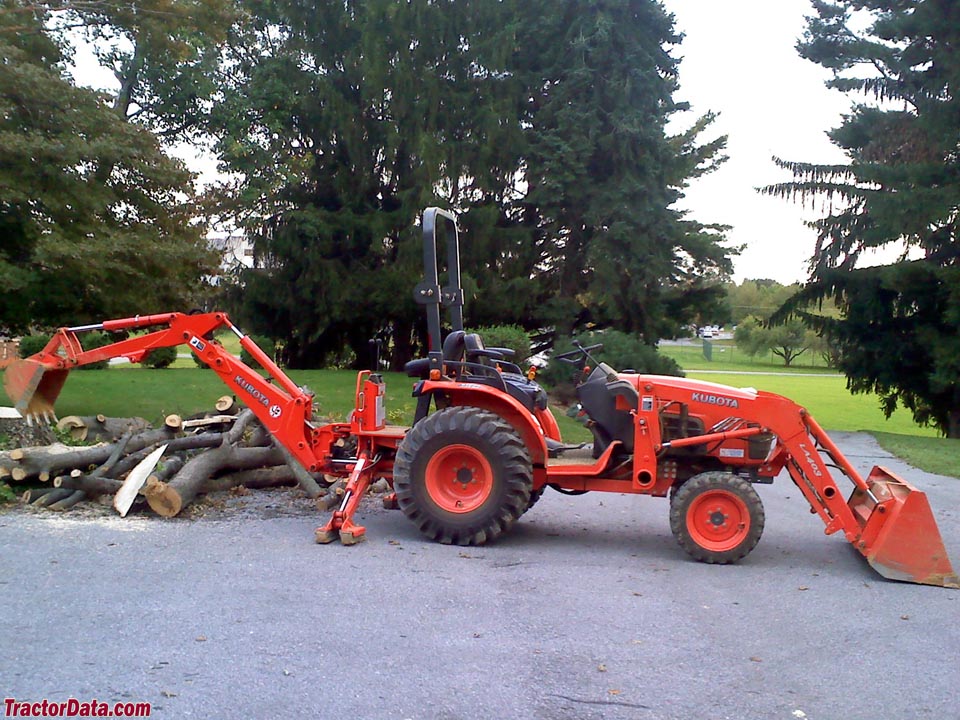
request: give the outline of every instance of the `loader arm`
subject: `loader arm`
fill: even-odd
[[[960,580],[954,572],[925,494],[884,468],[875,466],[866,480],[860,475],[816,421],[804,408],[781,396],[760,392],[758,396],[758,407],[762,408],[767,428],[778,437],[779,449],[768,462],[771,470],[784,468],[807,500],[811,508],[824,521],[826,534],[841,532],[878,573],[890,579],[949,587],[960,587]],[[833,473],[843,476],[853,487],[849,497],[842,492]]]
[[[298,386],[248,337],[233,325],[225,312],[187,314],[174,312],[106,321],[96,324],[59,329],[43,350],[27,359],[13,362],[5,371],[4,387],[19,412],[28,417],[49,418],[53,416],[53,406],[70,370],[80,366],[120,357],[139,362],[154,349],[185,345],[216,373],[221,379],[251,410],[276,439],[310,472],[318,472],[325,458],[324,450],[316,447],[321,438],[311,423],[313,394]],[[238,336],[241,345],[267,371],[273,383],[225,350],[213,337],[213,331],[226,327]],[[83,350],[77,334],[95,329],[110,332],[156,328],[156,330],[90,350]]]

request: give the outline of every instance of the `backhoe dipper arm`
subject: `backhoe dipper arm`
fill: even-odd
[[[199,314],[167,313],[111,320],[96,324],[60,329],[42,351],[28,359],[40,367],[25,387],[21,401],[25,405],[33,401],[32,395],[37,392],[51,408],[68,371],[79,366],[119,357],[140,363],[151,350],[186,345],[223,380],[254,413],[279,442],[285,446],[308,471],[317,472],[323,463],[324,452],[320,449],[319,460],[313,445],[315,436],[311,423],[313,394],[295,384],[253,341],[233,325],[225,312]],[[82,348],[76,333],[95,330],[118,331],[162,326],[166,328],[86,351]],[[214,331],[225,326],[239,337],[241,345],[267,372],[276,384],[270,382],[211,339]]]

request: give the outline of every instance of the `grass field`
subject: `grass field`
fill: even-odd
[[[721,371],[774,372],[797,374],[810,373],[837,374],[835,370],[828,368],[818,353],[807,352],[795,359],[790,367],[785,367],[781,358],[769,353],[751,357],[740,351],[731,340],[712,341],[712,360],[708,361],[704,355],[702,340],[687,339],[674,344],[661,344],[658,349],[660,353],[674,359],[686,370],[692,369]]]
[[[780,372],[776,366],[755,365],[748,370],[738,363],[725,364],[689,361],[685,364],[689,377],[737,387],[752,387],[781,394],[806,407],[824,428],[831,430],[872,432],[886,449],[920,468],[960,477],[960,441],[946,441],[939,438],[933,429],[916,427],[908,413],[900,410],[888,420],[884,417],[874,396],[849,394],[845,387],[845,379],[831,372],[812,373],[799,367],[795,373],[737,375],[724,373],[739,371],[767,373]],[[139,415],[154,423],[171,413],[185,416],[211,409],[216,399],[230,391],[212,371],[197,368],[189,357],[177,361],[182,366],[161,370],[119,366],[104,370],[72,372],[57,403],[58,415],[102,413],[111,416]],[[335,420],[343,420],[353,406],[356,374],[350,371],[311,370],[288,372],[297,383],[309,387],[316,395],[315,406],[318,413]],[[398,424],[410,424],[415,404],[411,394],[413,380],[400,373],[384,373],[388,388],[387,403],[389,421]],[[555,411],[564,439],[575,442],[589,440],[589,432],[559,410]],[[706,365],[713,373],[695,369]]]

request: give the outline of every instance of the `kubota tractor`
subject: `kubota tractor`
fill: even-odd
[[[219,375],[306,471],[349,477],[342,504],[316,533],[317,542],[354,544],[366,533],[352,518],[373,478],[386,477],[394,487],[384,504],[401,508],[425,536],[443,543],[482,545],[506,532],[549,488],[572,494],[596,491],[669,497],[670,526],[680,546],[699,561],[724,564],[743,559],[756,545],[764,527],[764,510],[753,484],[770,482],[785,469],[830,533],[841,532],[881,575],[891,579],[960,588],[925,494],[880,466],[863,479],[804,408],[779,395],[674,377],[617,372],[595,357],[601,346],[581,346],[553,358],[568,364],[579,380],[577,396],[594,441],[588,446],[564,444],[542,388],[510,361],[511,349],[485,347],[480,337],[463,330],[458,234],[454,216],[432,207],[423,214],[425,278],[414,290],[415,301],[425,305],[430,346],[427,357],[407,364],[418,403],[412,428],[385,424],[383,378],[364,370],[357,377],[354,409],[348,422],[319,425],[312,420],[312,394],[294,383],[222,313],[149,315],[60,330],[42,352],[7,368],[3,385],[21,413],[48,418],[70,368],[116,356],[138,361],[153,348],[185,344]],[[160,330],[85,352],[76,335],[87,330],[124,330],[160,326]],[[212,334],[220,327],[230,328],[275,381],[271,383],[222,348]],[[447,285],[439,285],[438,233],[445,239]],[[441,309],[447,310],[450,329],[442,340]],[[834,472],[850,484],[848,497],[838,486]]]

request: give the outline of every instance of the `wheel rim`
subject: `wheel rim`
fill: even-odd
[[[468,513],[482,506],[492,492],[494,481],[491,465],[483,454],[475,448],[467,445],[454,444],[445,447],[431,457],[426,468],[426,489],[430,497],[442,510],[453,513]]]
[[[693,540],[703,548],[713,552],[723,552],[735,548],[749,535],[751,524],[749,509],[746,503],[738,496],[725,490],[716,490],[702,493],[691,503],[686,516],[686,522],[689,533]]]

